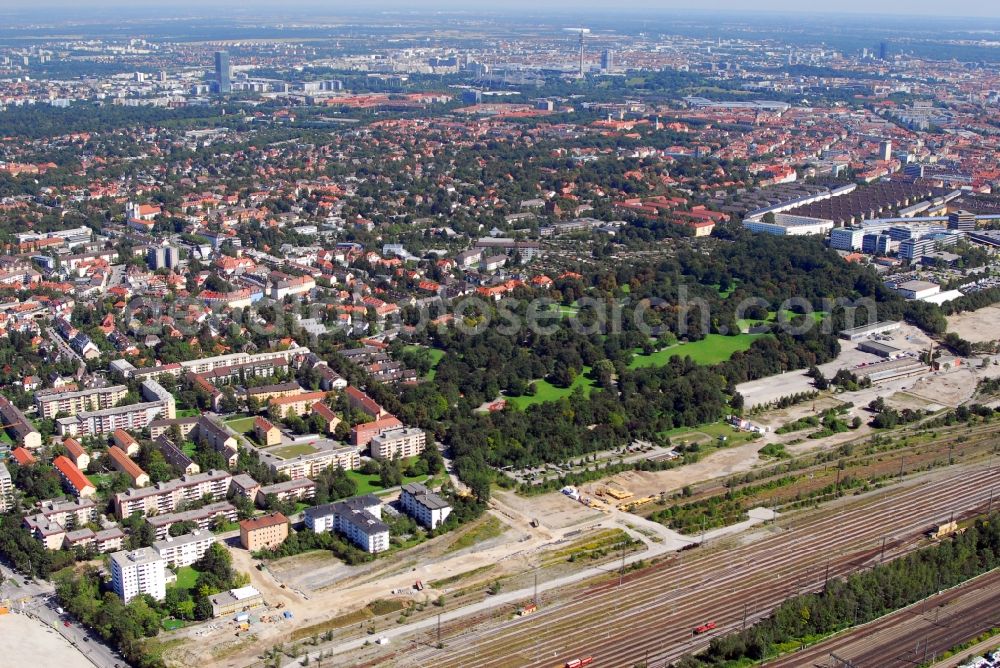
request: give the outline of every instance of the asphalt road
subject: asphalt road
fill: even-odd
[[[35,580],[29,582],[20,574],[14,572],[4,565],[0,565],[0,571],[5,579],[0,588],[0,600],[8,601],[11,607],[27,615],[56,630],[98,668],[111,668],[128,665],[116,651],[104,643],[97,635],[92,633],[67,615],[60,615],[57,610],[58,605],[52,584],[45,581]]]

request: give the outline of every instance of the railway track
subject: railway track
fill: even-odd
[[[988,574],[859,628],[790,655],[765,663],[766,668],[801,668],[805,666],[824,668],[833,664],[832,655],[848,660],[857,668],[892,668],[921,665],[947,650],[996,626],[1000,621],[1000,597],[996,594],[1000,586],[1000,570]]]
[[[921,532],[934,523],[984,510],[993,486],[1000,485],[1000,471],[981,469],[950,474],[935,480],[893,489],[822,515],[814,514],[808,522],[795,522],[779,533],[730,550],[679,553],[669,567],[636,573],[618,588],[617,582],[596,584],[569,601],[544,608],[531,616],[483,629],[452,625],[444,636],[445,649],[439,651],[419,642],[395,657],[393,665],[412,667],[456,668],[470,665],[499,668],[553,667],[577,656],[596,656],[595,666],[629,668],[643,659],[656,668],[705,646],[713,635],[728,633],[765,616],[787,597],[821,588],[826,578],[840,576],[911,551],[921,540]],[[718,624],[715,632],[694,637],[690,629],[709,620]]]

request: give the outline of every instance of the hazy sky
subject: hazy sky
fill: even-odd
[[[28,12],[35,14],[60,8],[77,15],[90,10],[119,9],[131,14],[139,13],[169,16],[179,11],[232,11],[241,13],[252,11],[294,13],[296,9],[320,12],[326,15],[363,11],[394,10],[426,11],[430,9],[504,11],[623,12],[655,13],[679,9],[715,10],[745,13],[756,11],[801,12],[829,11],[834,12],[884,14],[901,16],[916,15],[1000,17],[1000,3],[996,0],[868,0],[839,0],[833,3],[814,3],[807,0],[647,0],[493,0],[485,4],[472,0],[368,0],[352,3],[331,0],[159,0],[0,0],[0,14]],[[57,20],[58,16],[50,13],[47,18]]]

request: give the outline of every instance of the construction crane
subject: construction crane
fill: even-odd
[[[584,77],[584,53],[585,35],[591,32],[589,28],[578,27],[574,28],[563,28],[564,31],[579,33],[579,77]]]

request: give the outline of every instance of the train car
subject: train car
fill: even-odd
[[[588,665],[592,664],[594,659],[591,655],[587,657],[579,658],[569,661],[564,664],[564,668],[581,668]]]
[[[708,622],[698,626],[693,629],[693,634],[699,635],[715,629],[717,624],[714,622]]]

